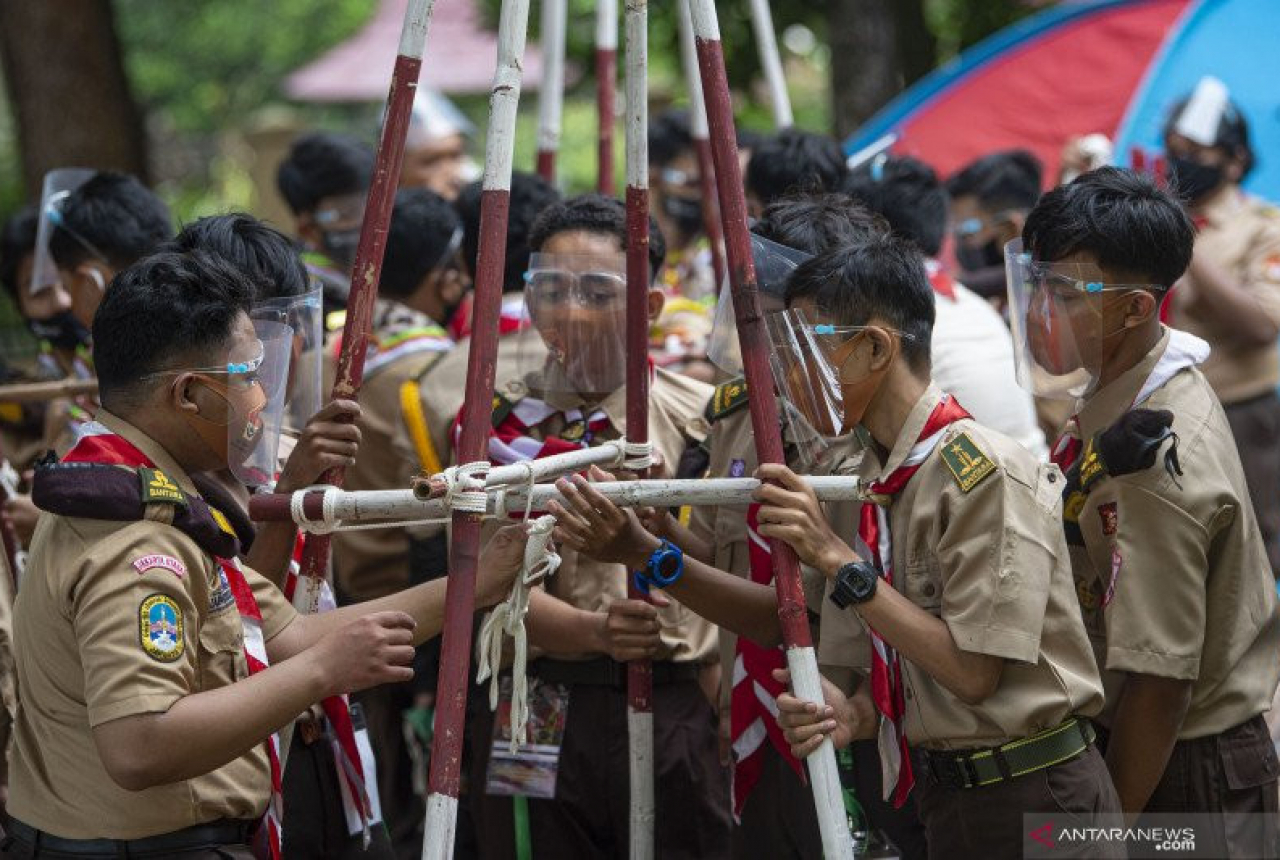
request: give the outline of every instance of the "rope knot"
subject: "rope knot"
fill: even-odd
[[[329,534],[339,529],[343,523],[336,515],[336,505],[341,493],[340,488],[332,485],[313,485],[293,492],[290,497],[290,513],[295,524],[304,532],[314,534]],[[314,491],[323,491],[321,518],[313,521],[307,517],[304,510],[304,501],[307,494]]]

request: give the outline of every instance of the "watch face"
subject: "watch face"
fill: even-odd
[[[668,551],[661,556],[657,561],[656,567],[658,573],[662,579],[667,580],[676,575],[679,570],[681,562],[681,557],[676,553],[672,551]]]
[[[874,569],[867,565],[857,565],[851,584],[855,599],[862,600],[868,599],[875,590],[877,575]]]

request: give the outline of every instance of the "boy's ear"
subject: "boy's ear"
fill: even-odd
[[[648,291],[648,318],[651,323],[657,320],[665,306],[665,295],[661,290],[652,288]]]

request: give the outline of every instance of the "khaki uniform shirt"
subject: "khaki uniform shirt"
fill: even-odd
[[[1233,187],[1219,194],[1203,211],[1204,223],[1196,240],[1195,253],[1209,258],[1220,266],[1257,300],[1262,310],[1275,324],[1280,325],[1280,209],[1248,195]],[[1173,291],[1174,311],[1173,319],[1176,326],[1209,341],[1213,351],[1201,369],[1223,404],[1232,404],[1258,396],[1274,389],[1280,381],[1280,355],[1274,342],[1259,346],[1239,345],[1231,329],[1200,315],[1196,306],[1196,287],[1189,276]]]
[[[219,589],[221,570],[191,539],[177,529],[154,519],[125,523],[42,514],[35,533],[27,573],[15,607],[14,638],[19,697],[11,758],[9,813],[33,827],[66,838],[137,839],[220,819],[255,819],[264,811],[271,789],[267,755],[262,743],[219,769],[196,778],[134,792],[118,786],[106,772],[93,739],[92,728],[125,717],[166,711],[182,697],[224,687],[247,677],[241,620],[234,603]],[[97,419],[138,447],[187,494],[197,495],[189,477],[159,444],[119,418],[101,411]],[[272,640],[297,616],[280,591],[249,568],[244,572],[262,611],[264,639]],[[147,603],[158,598],[177,610],[178,648],[156,657],[144,647]]]
[[[438,397],[443,390],[433,386],[434,365],[450,352],[424,347],[401,356],[365,375],[360,392],[362,442],[354,465],[346,469],[344,488],[349,491],[408,489],[412,477],[423,469],[409,432],[401,401],[401,388],[406,381],[420,379],[422,396]],[[333,537],[335,576],[343,601],[360,602],[386,596],[410,586],[410,536],[404,528],[339,531]],[[379,326],[379,320],[393,319],[397,327],[435,325],[429,318],[394,302],[379,301],[375,319],[375,336],[390,326]],[[330,385],[337,367],[333,349],[326,350],[326,385]]]
[[[1063,478],[1055,465],[1041,464],[1017,442],[966,419],[948,426],[939,445],[891,503],[890,514],[894,587],[918,606],[943,620],[960,650],[1003,658],[1005,662],[997,691],[977,706],[965,704],[907,659],[900,660],[905,681],[907,738],[924,748],[971,748],[997,745],[1051,728],[1073,715],[1093,716],[1102,708],[1102,684],[1078,610],[1060,518]],[[854,607],[842,611],[823,600],[819,660],[824,665],[869,671],[870,639]],[[906,458],[943,393],[932,386],[916,404],[884,463],[869,449],[858,471],[867,481],[889,476]],[[976,481],[962,468],[957,476],[945,455],[967,450]]]
[[[656,452],[669,464],[677,463],[685,446],[684,427],[704,409],[712,389],[704,384],[657,368],[650,391],[648,436]],[[629,574],[622,565],[600,563],[582,556],[573,550],[561,549],[561,567],[544,585],[550,594],[577,608],[592,612],[604,611],[614,602],[625,598]],[[670,606],[658,610],[663,646],[654,657],[658,660],[707,662],[714,659],[716,644],[715,627],[668,596]],[[597,406],[610,418],[611,430],[596,437],[601,442],[625,436],[625,389],[618,389]],[[558,412],[528,431],[535,439],[558,435],[564,428],[564,413]],[[562,410],[584,407],[579,398],[562,393],[547,393],[544,398],[549,405]],[[500,389],[509,399],[517,399],[530,389],[518,381]],[[600,654],[549,654],[557,659],[590,659]]]
[[[1163,468],[1164,447],[1154,466],[1142,472],[1106,478],[1092,488],[1078,519],[1085,546],[1072,548],[1073,567],[1083,613],[1104,678],[1108,706],[1102,722],[1108,725],[1128,672],[1194,681],[1191,703],[1178,737],[1197,738],[1227,730],[1269,709],[1280,675],[1280,618],[1275,587],[1232,436],[1224,414],[1205,377],[1195,368],[1186,368],[1156,390],[1140,408],[1172,410],[1182,476],[1176,479]],[[1141,362],[1088,399],[1079,413],[1081,436],[1086,439],[1112,425],[1128,410],[1166,348],[1169,332]]]

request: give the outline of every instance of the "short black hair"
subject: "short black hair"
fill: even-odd
[[[112,410],[118,402],[127,406],[138,391],[149,389],[142,378],[148,374],[175,367],[180,363],[198,366],[216,365],[226,360],[223,354],[236,318],[250,310],[253,293],[249,279],[229,262],[210,252],[196,250],[184,253],[168,251],[156,253],[119,272],[109,285],[93,321],[93,357],[103,405]]]
[[[787,284],[786,300],[789,306],[801,299],[808,299],[840,325],[861,326],[874,319],[882,320],[903,333],[901,352],[911,367],[920,373],[930,368],[930,345],[935,316],[934,295],[919,251],[912,243],[891,234],[871,235],[862,241],[815,257],[797,267]]]
[[[511,176],[504,272],[504,292],[521,292],[524,287],[524,274],[528,270],[531,251],[529,239],[530,231],[535,219],[542,210],[562,199],[562,195],[552,184],[536,174],[516,170]],[[483,180],[478,180],[463,187],[453,204],[462,221],[464,233],[462,248],[464,256],[474,275],[478,256]]]
[[[875,233],[888,231],[887,223],[845,194],[836,193],[788,195],[769,205],[752,228],[752,232],[778,244],[806,253],[816,255],[858,242]]]
[[[1191,261],[1196,228],[1181,204],[1147,175],[1128,169],[1101,167],[1045,194],[1027,216],[1022,235],[1024,247],[1035,259],[1051,263],[1075,252],[1091,252],[1101,267],[1136,273],[1152,285],[1169,288],[1182,276]]]
[[[664,111],[651,118],[648,130],[648,159],[650,164],[659,167],[668,165],[682,154],[692,150],[693,141],[688,110],[672,108]]]
[[[255,301],[300,296],[307,292],[309,281],[308,272],[295,246],[284,234],[262,221],[244,213],[203,217],[185,226],[165,250],[180,252],[200,250],[215,254],[235,266],[251,281]]]
[[[104,170],[97,173],[57,204],[60,224],[50,231],[49,253],[59,268],[70,269],[95,256],[86,243],[105,257],[105,262],[115,269],[121,269],[150,253],[173,235],[171,219],[167,206],[134,176]]]
[[[424,277],[443,262],[454,237],[461,229],[461,222],[453,206],[436,192],[416,188],[399,191],[396,196],[387,238],[379,293],[390,298],[404,298],[415,292]]]
[[[354,138],[329,132],[312,132],[296,139],[277,171],[277,188],[295,215],[314,211],[321,200],[325,198],[361,192],[369,188],[374,168],[374,153],[370,147]]]
[[[951,176],[946,183],[946,189],[952,197],[974,196],[983,207],[993,212],[1005,210],[1026,210],[1034,206],[1041,194],[1043,173],[1043,166],[1035,155],[1023,148],[992,153],[977,159]]]
[[[19,298],[19,291],[22,286],[18,282],[18,271],[21,263],[26,256],[34,254],[38,225],[38,210],[31,205],[17,211],[7,218],[0,230],[0,283],[16,303]]]
[[[935,171],[923,162],[911,157],[892,157],[882,161],[877,159],[851,172],[844,184],[844,190],[852,197],[883,217],[896,234],[912,241],[928,256],[936,258],[942,247],[948,214],[948,196]]]
[[[786,128],[766,137],[753,147],[746,173],[745,186],[765,205],[789,193],[804,192],[838,191],[847,172],[846,158],[839,144],[831,137],[794,128]]]
[[[626,208],[620,200],[596,193],[589,193],[563,200],[546,208],[535,220],[530,233],[529,244],[532,251],[537,252],[555,234],[573,231],[582,231],[614,236],[625,251],[627,247]],[[649,248],[650,276],[655,279],[665,259],[665,240],[655,220],[650,215],[649,222],[650,239]]]

